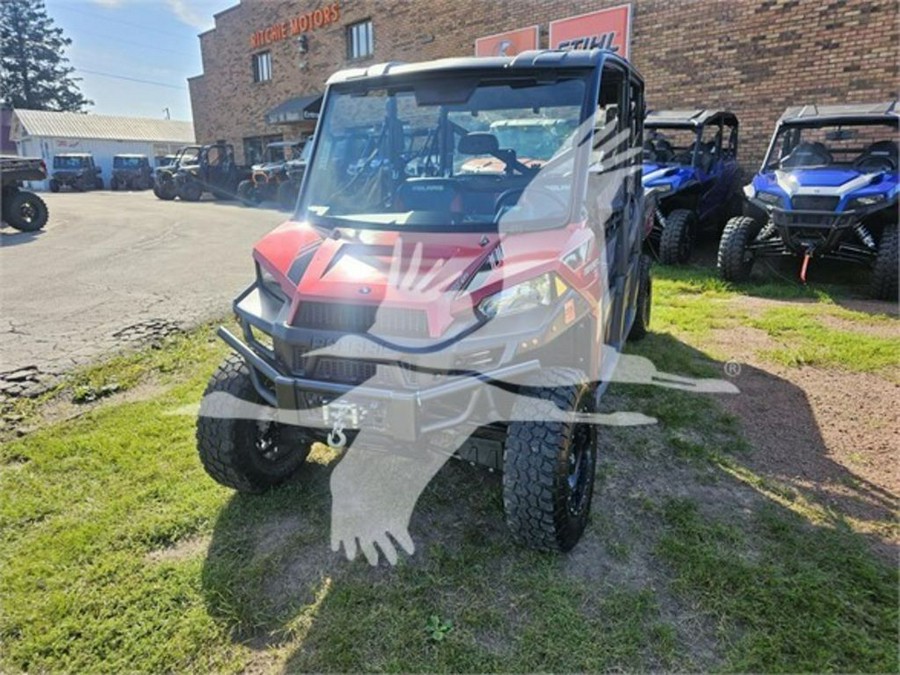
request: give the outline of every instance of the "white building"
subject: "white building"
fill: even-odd
[[[174,154],[181,146],[195,143],[193,123],[181,121],[18,109],[13,112],[10,139],[16,142],[18,155],[43,158],[51,172],[54,155],[65,153],[89,153],[93,155],[95,164],[101,168],[104,185],[108,187],[114,156],[118,154],[146,154],[151,160],[151,164],[156,165],[159,159],[168,154]],[[30,187],[37,189],[46,188],[46,182],[37,182]]]

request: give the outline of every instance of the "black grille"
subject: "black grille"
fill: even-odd
[[[376,305],[351,305],[334,303],[306,302],[301,305],[296,325],[305,328],[360,334],[369,332],[377,318],[378,326],[375,332],[380,334],[428,337],[427,319],[424,312],[399,308],[383,308]]]
[[[836,208],[840,200],[839,196],[796,195],[794,195],[791,199],[793,209],[798,210],[823,211],[833,212]]]
[[[373,377],[376,372],[376,364],[348,359],[330,358],[320,358],[316,360],[315,377],[321,380],[358,385]]]

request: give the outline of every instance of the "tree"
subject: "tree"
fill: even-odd
[[[6,106],[28,109],[83,112],[85,107],[94,104],[82,95],[77,84],[81,79],[70,76],[74,71],[64,54],[65,48],[71,44],[71,39],[64,37],[63,32],[47,14],[43,0],[0,0],[0,96]]]

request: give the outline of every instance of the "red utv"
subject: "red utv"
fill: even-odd
[[[596,435],[593,425],[576,417],[553,423],[508,411],[489,415],[492,403],[485,384],[569,413],[592,413],[603,390],[604,344],[618,350],[626,339],[645,335],[650,309],[649,261],[640,251],[653,214],[644,205],[640,176],[644,105],[642,80],[632,66],[612,53],[595,50],[526,52],[513,58],[462,58],[407,65],[387,64],[338,73],[330,78],[295,216],[255,245],[256,279],[233,303],[243,333],[218,332],[234,351],[211,380],[206,396],[223,394],[297,414],[294,423],[264,422],[202,409],[196,439],[206,471],[218,482],[241,491],[259,492],[284,481],[305,461],[311,441],[342,439],[346,428],[372,429],[399,444],[464,429],[471,440],[455,451],[461,458],[502,471],[507,522],[518,541],[539,549],[568,550],[579,540],[588,519],[595,475]],[[494,131],[526,119],[568,128],[534,166],[518,160],[534,156],[535,148],[507,145]],[[503,169],[485,174],[462,170],[472,157],[491,157]],[[370,129],[366,143],[347,142],[359,128]],[[353,350],[328,353],[352,336]],[[409,129],[417,129],[417,143],[409,143]]]

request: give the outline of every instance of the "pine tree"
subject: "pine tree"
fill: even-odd
[[[71,42],[47,14],[43,0],[0,0],[0,97],[5,106],[27,109],[82,112],[86,106],[94,104],[82,95],[77,83],[81,79],[70,76],[74,72],[63,52]]]

